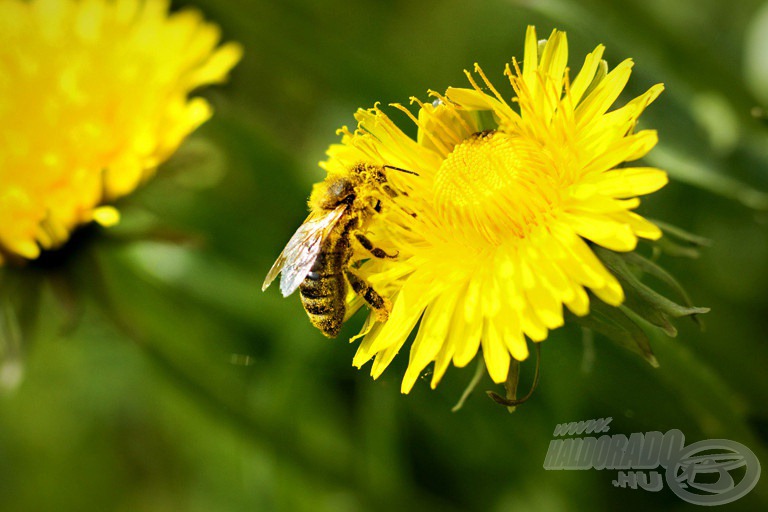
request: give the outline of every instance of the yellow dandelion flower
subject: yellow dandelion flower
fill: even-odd
[[[102,204],[132,191],[175,151],[185,137],[211,116],[211,106],[202,98],[188,98],[188,93],[201,86],[222,81],[241,57],[241,46],[231,43],[219,46],[220,30],[191,9],[169,15],[169,2],[162,0],[0,0],[0,265],[4,256],[36,258],[42,249],[55,248],[67,240],[75,226],[94,220],[107,226],[118,221],[118,211]]]
[[[422,103],[417,117],[397,104],[418,126],[417,141],[404,134],[379,108],[358,111],[359,129],[353,134],[346,131],[341,145],[332,146],[324,166],[330,172],[341,172],[356,161],[383,163],[414,171],[418,176],[390,172],[390,181],[403,193],[367,227],[377,244],[400,251],[397,260],[368,261],[362,267],[370,283],[393,302],[392,310],[386,323],[369,319],[353,364],[359,367],[375,356],[371,373],[376,379],[398,353],[418,323],[418,332],[410,349],[410,360],[401,389],[407,394],[426,365],[435,362],[431,385],[436,386],[450,364],[465,367],[481,349],[488,372],[495,383],[506,381],[512,359],[525,360],[529,353],[526,338],[538,343],[564,323],[564,306],[579,317],[589,313],[590,293],[609,305],[619,306],[625,298],[620,283],[593,252],[592,245],[620,252],[634,251],[639,238],[654,240],[662,236],[659,228],[633,211],[641,201],[636,197],[653,192],[667,184],[667,173],[655,168],[619,165],[642,158],[658,141],[654,130],[634,131],[639,115],[664,89],[658,84],[622,107],[609,111],[630,78],[632,60],[626,60],[606,74],[601,45],[588,55],[574,79],[569,78],[567,36],[556,29],[545,43],[538,43],[534,27],[528,27],[522,69],[515,59],[505,70],[515,95],[510,102],[475,65],[476,78],[467,72],[472,88],[449,88],[444,95],[432,92],[434,103]]]

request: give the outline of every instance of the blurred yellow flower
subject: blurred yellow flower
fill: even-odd
[[[588,55],[573,81],[569,77],[566,33],[554,31],[544,45],[538,41],[533,26],[527,31],[522,70],[515,59],[505,72],[515,92],[510,103],[476,67],[482,86],[467,72],[472,88],[449,88],[445,95],[432,92],[435,102],[421,105],[417,118],[397,104],[418,126],[417,141],[404,134],[379,108],[357,111],[359,129],[354,134],[346,131],[341,145],[332,146],[324,166],[328,172],[338,172],[356,161],[380,163],[415,171],[419,176],[390,172],[390,182],[405,193],[391,200],[399,207],[384,208],[368,228],[378,245],[400,251],[397,260],[368,260],[361,268],[375,289],[390,298],[394,306],[386,323],[370,317],[353,364],[360,366],[375,356],[371,374],[376,378],[385,370],[420,320],[401,391],[408,393],[425,367],[434,361],[433,387],[439,382],[451,362],[459,368],[468,364],[481,348],[490,377],[497,383],[506,381],[512,358],[523,361],[529,354],[526,337],[538,343],[547,338],[549,331],[564,324],[563,304],[576,315],[586,315],[591,305],[587,289],[605,303],[617,307],[625,300],[621,284],[596,256],[590,244],[621,252],[634,251],[638,238],[657,239],[662,235],[658,227],[632,211],[641,203],[637,196],[657,191],[667,183],[667,173],[650,167],[616,167],[644,156],[658,141],[654,130],[634,131],[639,116],[664,88],[658,84],[622,107],[608,112],[629,80],[633,62],[627,59],[607,74],[601,45]]]
[[[0,264],[8,256],[36,259],[42,249],[54,248],[64,243],[77,225],[94,220],[108,226],[119,220],[117,210],[101,204],[131,192],[177,149],[184,138],[211,116],[211,106],[202,98],[188,98],[189,93],[200,86],[223,81],[242,55],[241,46],[231,43],[219,46],[220,30],[191,9],[169,15],[169,2],[161,0],[0,0]]]

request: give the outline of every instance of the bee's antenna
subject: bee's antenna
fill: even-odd
[[[382,167],[395,170],[409,174],[417,176],[419,176],[419,174],[415,172],[390,165],[385,165]]]

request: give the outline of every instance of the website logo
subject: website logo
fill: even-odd
[[[551,440],[544,462],[544,470],[619,470],[612,484],[616,487],[658,492],[666,485],[677,496],[688,503],[705,506],[723,505],[740,499],[755,487],[760,477],[761,467],[756,455],[743,444],[725,439],[715,439],[699,441],[686,446],[684,433],[674,428],[664,433],[656,431],[630,434],[608,434],[612,417],[556,425],[553,435],[558,439]],[[587,434],[583,437],[562,437]]]

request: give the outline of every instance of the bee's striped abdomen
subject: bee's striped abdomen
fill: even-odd
[[[342,267],[347,251],[345,242],[339,243],[341,239],[329,240],[329,246],[321,251],[311,271],[303,281],[299,289],[303,306],[309,317],[312,324],[323,332],[323,334],[331,338],[337,336],[341,328],[345,315],[346,284],[342,272]]]

